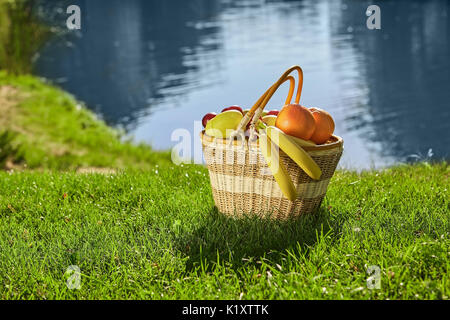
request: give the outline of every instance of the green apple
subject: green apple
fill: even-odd
[[[275,124],[277,116],[273,115],[267,115],[262,117],[262,121],[268,126],[275,126]]]
[[[210,136],[218,138],[224,138],[229,136],[233,130],[236,130],[239,124],[243,117],[242,113],[237,110],[228,110],[220,113],[206,123],[205,133]]]

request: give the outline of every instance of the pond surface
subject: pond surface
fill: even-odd
[[[332,114],[336,123],[335,133],[344,138],[345,151],[340,165],[347,168],[360,169],[379,167],[412,160],[449,158],[450,138],[450,26],[448,1],[381,1],[381,30],[369,30],[366,26],[366,10],[371,1],[232,1],[192,0],[188,1],[106,0],[86,1],[69,1],[80,6],[82,13],[81,31],[54,39],[42,50],[36,64],[38,74],[51,79],[83,101],[111,125],[125,128],[138,141],[144,141],[159,149],[167,149],[178,143],[170,138],[175,129],[184,128],[192,132],[192,141],[198,139],[198,129],[193,126],[207,112],[220,111],[223,107],[236,104],[248,109],[266,89],[291,65],[300,64],[304,72],[304,84],[301,103],[306,106],[324,108]],[[273,98],[267,107],[280,109],[288,88],[283,87]],[[59,19],[65,18],[65,2],[59,2]],[[55,2],[44,0],[44,6],[55,8]]]

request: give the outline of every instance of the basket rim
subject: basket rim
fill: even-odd
[[[333,140],[329,143],[313,146],[303,146],[302,148],[307,151],[312,151],[325,150],[342,147],[343,145],[343,141],[342,137],[333,134],[329,140]],[[200,137],[203,143],[211,143],[215,140],[223,144],[227,144],[229,142],[229,138],[215,138],[206,134],[204,129],[200,133]],[[233,146],[241,146],[237,139],[234,139]],[[260,140],[255,140],[257,141],[251,142],[251,145],[258,146]],[[247,142],[249,137],[246,137]]]

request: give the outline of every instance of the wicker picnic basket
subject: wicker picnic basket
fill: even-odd
[[[274,177],[270,172],[259,147],[259,140],[246,138],[243,142],[233,138],[224,139],[210,137],[201,131],[201,138],[204,157],[208,168],[214,201],[218,209],[221,213],[233,216],[239,216],[243,214],[250,214],[263,215],[271,212],[273,218],[283,219],[317,211],[326,193],[329,182],[334,173],[343,151],[343,141],[340,137],[333,135],[326,144],[303,147],[323,172],[319,180],[314,180],[305,173],[296,163],[280,150],[280,159],[283,163],[297,191],[298,197],[292,202],[284,196]],[[286,71],[280,79],[255,104],[258,108],[252,120],[252,128],[271,96],[283,82],[290,80],[291,84],[286,104],[291,101],[294,88],[294,78],[288,74],[294,70],[299,70],[299,84],[297,92],[296,103],[299,102],[302,84],[302,72],[300,67],[294,66]],[[250,120],[244,118],[240,129],[244,128]]]

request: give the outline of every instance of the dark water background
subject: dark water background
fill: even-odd
[[[82,12],[82,30],[53,39],[41,52],[36,64],[38,73],[51,79],[83,101],[110,124],[124,128],[139,141],[145,141],[159,149],[166,149],[176,144],[170,137],[175,128],[184,128],[192,132],[192,141],[199,139],[193,123],[209,111],[220,111],[223,107],[236,104],[249,108],[289,65],[300,64],[304,71],[304,85],[301,103],[306,106],[324,108],[332,114],[336,123],[335,133],[345,138],[345,152],[340,166],[359,169],[384,166],[409,160],[449,158],[450,131],[450,2],[445,0],[425,1],[250,1],[191,0],[187,1],[109,0],[80,0],[67,2],[43,1],[45,9],[56,11],[53,22],[65,25],[67,4],[79,4]],[[365,10],[372,3],[381,7],[381,30],[367,30]],[[268,105],[273,108],[280,108],[288,89],[284,88]]]

